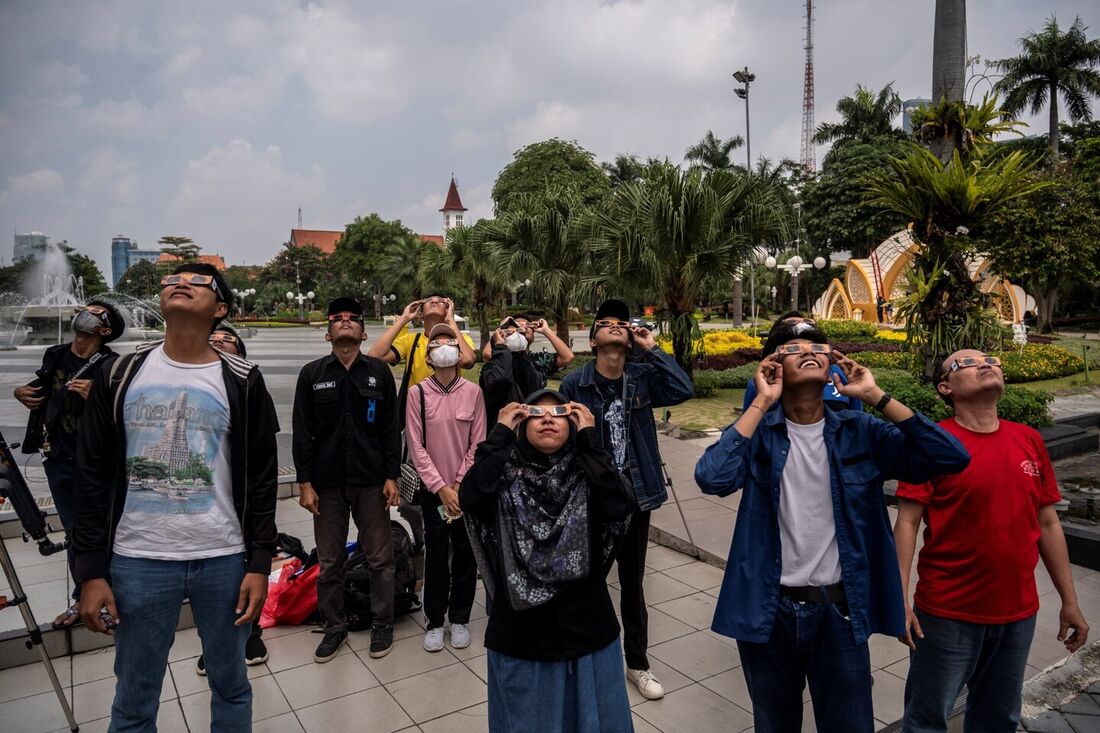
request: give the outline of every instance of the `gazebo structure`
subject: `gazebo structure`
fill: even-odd
[[[896,233],[877,246],[867,258],[849,260],[843,281],[836,277],[815,304],[813,309],[814,317],[820,320],[840,319],[874,321],[887,324],[891,322],[892,308],[888,307],[890,301],[906,296],[904,273],[920,246],[907,228]],[[968,262],[971,277],[978,281],[981,292],[991,296],[1003,320],[1009,323],[1021,323],[1026,312],[1035,310],[1035,300],[1020,287],[992,272],[989,260],[982,255]]]

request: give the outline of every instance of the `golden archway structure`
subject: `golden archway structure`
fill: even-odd
[[[889,303],[906,295],[904,272],[912,261],[920,246],[908,229],[897,232],[885,240],[872,251],[869,257],[849,260],[843,279],[835,278],[814,305],[813,314],[818,320],[862,320],[890,324],[892,312]],[[1025,313],[1035,309],[1035,301],[1021,287],[994,273],[987,257],[980,256],[970,260],[968,264],[971,277],[978,282],[981,292],[991,296],[1003,320],[1009,323],[1021,323]]]

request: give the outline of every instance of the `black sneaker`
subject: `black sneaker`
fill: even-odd
[[[393,624],[376,624],[372,626],[371,639],[369,654],[370,658],[380,658],[386,656],[392,648],[393,642]]]
[[[324,663],[333,659],[336,655],[339,648],[347,639],[347,632],[326,632],[322,641],[317,648],[314,657],[315,662]]]
[[[267,648],[261,637],[256,636],[250,636],[246,642],[245,657],[246,665],[253,666],[261,664],[267,661],[269,657]]]
[[[204,655],[200,655],[197,660],[196,667],[196,674],[200,676],[206,676],[206,673],[204,659]]]

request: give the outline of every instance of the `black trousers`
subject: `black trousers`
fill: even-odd
[[[618,575],[621,592],[620,608],[623,628],[624,654],[628,668],[638,670],[650,669],[647,655],[648,641],[648,614],[643,591],[643,582],[651,515],[651,511],[640,511],[634,514],[623,540],[617,559]]]
[[[428,630],[443,627],[445,615],[453,623],[468,624],[476,588],[477,568],[463,519],[456,520],[448,524],[439,513],[441,502],[437,495],[425,491],[421,505],[423,511],[426,550],[425,559],[425,577],[423,593],[424,608]]]

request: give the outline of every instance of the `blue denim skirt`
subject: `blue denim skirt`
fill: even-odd
[[[487,654],[488,670],[488,716],[490,733],[632,733],[633,727],[626,687],[620,639],[616,638],[610,645],[598,651],[571,661],[546,662],[518,659],[489,650]]]

